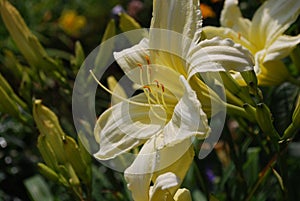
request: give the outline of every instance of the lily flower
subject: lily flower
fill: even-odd
[[[200,41],[201,31],[201,14],[198,0],[181,1],[177,0],[154,0],[153,16],[148,37],[144,38],[137,45],[114,54],[115,59],[127,76],[140,88],[142,92],[127,99],[108,89],[99,82],[99,85],[120,100],[101,115],[97,121],[94,132],[96,139],[100,146],[99,151],[93,155],[101,161],[108,161],[130,153],[141,147],[141,149],[131,165],[125,171],[125,177],[129,188],[135,201],[156,200],[188,200],[189,194],[186,189],[178,189],[193,159],[194,153],[192,142],[194,137],[205,139],[210,133],[207,116],[203,109],[198,96],[202,81],[195,75],[200,72],[214,72],[232,70],[241,71],[252,70],[253,58],[249,51],[227,39],[223,40],[215,39]],[[154,184],[151,188],[150,183]]]
[[[300,13],[300,1],[296,0],[287,0],[283,1],[277,0],[269,0],[262,4],[255,13],[251,21],[243,17],[238,5],[238,0],[225,0],[220,20],[222,28],[208,26],[203,28],[203,30],[208,39],[217,36],[224,38],[230,38],[235,42],[240,44],[247,48],[255,57],[255,65],[254,69],[257,75],[259,85],[277,85],[287,80],[290,75],[285,65],[281,60],[290,54],[293,49],[300,41],[300,34],[296,36],[290,36],[283,34],[297,18]]]

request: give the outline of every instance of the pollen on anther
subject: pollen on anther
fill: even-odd
[[[151,90],[150,86],[146,86],[148,85],[142,87],[145,89],[147,89],[151,94]]]
[[[139,63],[137,63],[137,66],[141,68],[141,70],[143,65]]]
[[[160,84],[162,89],[162,92],[166,91],[165,90],[165,88],[163,84]]]
[[[148,66],[149,65],[151,64],[150,59],[148,55],[146,55],[145,58],[147,62]]]
[[[159,82],[156,80],[152,81],[155,82],[157,86],[158,89],[159,87]]]

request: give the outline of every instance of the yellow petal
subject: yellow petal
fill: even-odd
[[[196,136],[201,138],[205,138],[209,134],[210,130],[208,123],[207,117],[203,110],[195,92],[190,86],[183,76],[181,76],[180,79],[181,82],[184,87],[184,93],[182,97],[176,105],[173,114],[172,118],[169,123],[165,126],[163,131],[164,133],[164,142],[166,146],[170,146],[178,143],[186,139]]]
[[[201,72],[229,71],[229,70],[242,71],[252,70],[254,65],[254,60],[252,54],[248,50],[244,48],[239,44],[234,43],[232,40],[228,39],[221,40],[218,38],[212,38],[214,39],[209,39],[202,41],[196,46],[190,50],[188,57],[188,61],[187,61],[189,65],[188,70],[188,79],[195,74]]]
[[[279,36],[274,43],[273,43],[268,47],[266,55],[264,59],[264,62],[266,62],[274,60],[278,60],[284,58],[289,55],[291,51],[295,48],[296,45],[300,43],[300,34],[296,36],[291,36],[285,35]]]
[[[191,39],[196,38],[200,39],[201,27],[202,25],[200,8],[198,0],[177,1],[171,0],[155,0],[153,3],[153,16],[151,24],[151,28],[165,29],[176,32],[181,34],[185,37],[187,37]]]
[[[249,40],[260,45],[262,47],[267,47],[271,45],[277,37],[283,34],[287,29],[297,18],[300,13],[300,1],[296,0],[287,0],[283,1],[277,0],[268,0],[261,6],[259,8],[255,13],[253,17],[252,22],[250,34],[250,38]]]
[[[163,122],[154,115],[151,115],[150,107],[132,104],[127,102],[123,101],[105,111],[99,118],[96,124],[94,132],[95,137],[100,146],[99,151],[94,155],[97,159],[101,160],[105,160],[112,159],[119,155],[128,151],[142,144],[149,138],[159,132],[165,124],[165,122]],[[147,99],[144,94],[140,94],[130,99],[130,101],[138,102],[147,104]],[[165,117],[164,110],[158,108],[155,112],[162,117]]]
[[[285,65],[282,61],[278,60],[274,61],[271,61],[261,64],[260,65],[261,72],[257,75],[258,81],[258,85],[263,86],[272,86],[280,84],[285,81],[287,80],[287,79],[290,75]]]
[[[248,19],[242,17],[242,14],[238,6],[238,0],[226,0],[224,3],[224,7],[221,13],[220,21],[222,26],[225,27],[231,28],[232,29],[236,32],[240,34],[248,40],[249,38],[249,34],[251,23]]]
[[[219,37],[223,39],[224,39],[228,38],[232,40],[236,43],[240,44],[244,47],[248,49],[252,54],[256,54],[254,53],[258,51],[257,50],[254,43],[253,45],[245,36],[240,33],[237,32],[230,28],[225,27],[221,27],[205,26],[207,27],[203,27],[203,31],[207,39],[211,39],[215,37]]]
[[[151,179],[155,185],[158,177],[163,174],[170,172],[175,174],[177,179],[178,185],[174,186],[174,185],[169,186],[168,193],[173,197],[184,178],[186,173],[189,168],[194,156],[194,152],[190,140],[186,140],[175,146],[171,147],[164,147],[159,149],[163,143],[163,135],[154,136],[144,144],[141,150],[134,161],[130,167],[126,169],[125,174],[125,178],[128,184],[128,188],[131,190],[133,199],[136,201],[142,201],[149,200],[149,194]],[[173,182],[170,183],[174,184]]]
[[[192,201],[191,195],[189,190],[184,188],[180,189],[178,189],[174,197],[174,200],[177,201]]]

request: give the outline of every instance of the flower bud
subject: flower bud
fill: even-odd
[[[259,103],[258,105],[257,103],[256,114],[256,120],[260,127],[263,132],[270,136],[271,139],[277,140],[280,138],[279,135],[275,129],[273,125],[273,121],[271,113],[268,107],[263,103]]]

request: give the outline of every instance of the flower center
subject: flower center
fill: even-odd
[[[140,69],[140,82],[143,86],[142,89],[147,98],[149,106],[151,107],[152,111],[156,117],[161,118],[159,114],[158,115],[152,107],[153,106],[162,106],[168,116],[172,114],[172,110],[167,105],[165,101],[165,86],[157,80],[153,80],[151,83],[151,64],[149,56],[146,55],[145,57],[147,64],[148,65],[144,66],[139,63],[137,64]],[[145,84],[144,79],[143,71],[147,72],[146,73],[147,84]],[[145,68],[147,69],[142,69]]]

